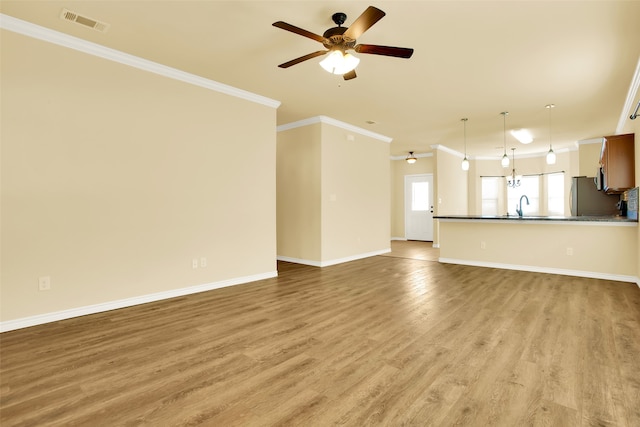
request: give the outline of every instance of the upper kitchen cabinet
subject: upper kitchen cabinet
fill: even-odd
[[[634,134],[606,136],[603,140],[600,159],[603,181],[603,189],[608,194],[619,194],[631,188],[635,187],[634,170]]]

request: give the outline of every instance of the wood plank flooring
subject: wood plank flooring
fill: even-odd
[[[394,241],[389,242],[391,243],[391,252],[381,255],[384,256],[406,258],[430,261],[438,261],[439,253],[439,249],[433,247],[433,242],[415,241]]]
[[[635,284],[534,273],[450,265],[418,258],[430,258],[431,243],[394,242],[392,256],[378,256],[322,269],[281,262],[277,278],[0,334],[0,426],[134,426],[138,425],[289,426],[367,425],[472,426],[640,426],[640,290]]]

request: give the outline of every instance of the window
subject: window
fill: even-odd
[[[427,211],[429,208],[429,187],[428,182],[412,182],[412,211]]]
[[[564,173],[560,172],[547,175],[547,197],[548,215],[559,216],[563,216],[565,211],[564,186]]]
[[[481,214],[484,215],[494,216],[498,215],[498,203],[500,186],[498,181],[502,178],[494,177],[481,177],[482,188],[481,193],[482,201]]]
[[[521,196],[526,195],[529,202],[527,205],[526,199],[522,199],[522,204],[521,208],[525,216],[526,215],[540,215],[539,194],[539,188],[540,176],[536,175],[537,176],[523,176],[521,180],[521,185],[515,188],[507,187],[507,201],[508,199],[507,210],[510,215],[517,215],[516,208],[519,207]]]

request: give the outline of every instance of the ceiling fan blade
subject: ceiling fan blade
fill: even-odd
[[[385,16],[385,12],[372,6],[369,6],[349,27],[344,33],[343,37],[351,41],[355,40],[383,17]]]
[[[278,66],[278,67],[283,68],[287,68],[289,67],[310,59],[326,54],[328,51],[324,50],[326,51],[319,51],[308,54],[292,60],[279,65]]]
[[[344,80],[349,80],[353,79],[357,77],[355,70],[353,70],[349,72],[344,74],[343,77]]]
[[[321,36],[303,29],[284,22],[283,21],[279,21],[272,24],[274,26],[281,29],[292,32],[299,35],[315,40],[321,43],[325,43],[327,40]]]
[[[359,53],[380,55],[396,57],[403,58],[410,58],[412,55],[414,50],[410,48],[395,47],[378,45],[362,44],[354,46],[354,50]]]

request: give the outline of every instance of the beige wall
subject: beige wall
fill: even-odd
[[[390,246],[390,188],[389,184],[390,168],[389,160],[390,152],[390,144],[365,135],[354,133],[338,127],[322,123],[322,187],[321,191],[322,209],[322,262],[341,259],[368,253],[388,250]]]
[[[317,118],[313,124],[302,123],[299,127],[287,128],[278,132],[278,193],[278,255],[280,259],[322,266],[383,252],[389,251],[390,221],[390,184],[389,143],[372,136],[354,131],[354,127],[333,125],[336,121]],[[297,156],[307,156],[303,160]]]
[[[467,187],[468,191],[467,200],[467,215],[481,215],[481,183],[478,172],[478,161],[474,160],[469,160],[469,170],[466,172],[467,176]],[[476,199],[480,201],[480,204],[476,203]]]
[[[582,143],[579,144],[579,167],[578,176],[584,176],[595,177],[599,168],[600,156],[602,145],[602,139],[596,142]]]
[[[400,160],[391,160],[391,184],[392,188],[391,193],[391,237],[398,239],[405,239],[405,216],[404,197],[405,191],[404,187],[405,183],[404,177],[407,175],[434,174],[434,156],[427,157],[419,157],[414,164],[408,164],[404,159]]]
[[[435,189],[435,215],[468,215],[468,183],[470,171],[462,171],[461,166],[462,158],[447,151],[440,149],[434,150],[436,164]]]
[[[307,126],[299,127],[277,133],[277,251],[279,256],[302,259],[315,260],[321,260],[321,125],[318,123]]]
[[[593,223],[524,222],[519,220],[486,222],[477,220],[464,222],[452,222],[440,221],[441,242],[440,251],[441,258],[459,261],[464,264],[492,266],[511,266],[527,270],[555,272],[574,272],[597,273],[603,277],[612,276],[622,276],[625,280],[636,275],[637,244],[635,235],[637,227],[636,223],[623,226]],[[567,248],[571,248],[572,255],[567,254]]]
[[[276,274],[275,166],[275,109],[167,78],[9,32],[2,31],[1,206],[2,211],[1,308],[0,320],[5,321],[260,274]],[[51,276],[51,291],[38,291],[38,277]],[[207,267],[192,269],[193,259],[207,258]]]
[[[469,205],[469,174],[472,170],[464,171],[461,168],[462,157],[453,154],[441,148],[434,149],[435,164],[434,187],[435,187],[434,204],[434,215],[468,215]],[[434,246],[439,247],[440,243],[440,237],[439,220],[434,220]]]

